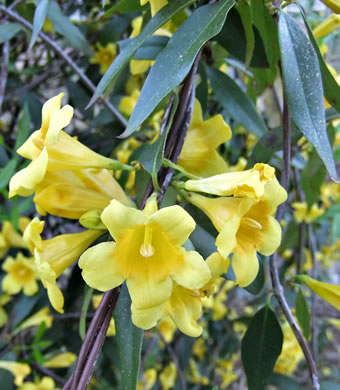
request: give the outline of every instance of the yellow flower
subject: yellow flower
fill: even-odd
[[[295,219],[298,223],[307,222],[305,223],[310,223],[312,222],[324,213],[324,209],[323,208],[319,208],[317,204],[315,202],[312,206],[309,211],[307,211],[308,207],[306,202],[294,202],[293,201],[292,206],[295,210],[293,214]]]
[[[60,94],[50,99],[43,105],[42,112],[42,124],[41,128],[33,133],[29,138],[17,151],[18,154],[25,158],[33,160],[28,166],[17,173],[11,178],[10,185],[9,197],[16,195],[27,196],[32,194],[35,190],[38,184],[42,182],[47,172],[50,171],[71,170],[89,168],[103,168],[114,169],[120,167],[120,163],[96,153],[62,130],[65,127],[70,123],[73,115],[73,108],[68,105],[61,108],[61,101],[63,93]]]
[[[8,318],[8,316],[4,308],[2,307],[4,306],[11,300],[10,296],[6,294],[0,294],[0,328],[4,326],[7,322]]]
[[[151,369],[147,369],[144,373],[144,381],[139,381],[137,385],[137,390],[150,390],[153,386],[157,378],[157,372],[155,368],[149,368]]]
[[[140,2],[141,6],[142,6],[148,3],[149,1],[151,10],[151,15],[152,17],[159,12],[160,8],[161,9],[168,4],[168,1],[166,0],[140,0]]]
[[[0,235],[0,257],[1,259],[10,248],[22,248],[26,247],[26,246],[21,236],[14,228],[11,222],[9,221],[4,221],[2,227]],[[26,217],[22,218],[22,216],[19,220],[19,227],[23,226],[25,221],[26,221]]]
[[[51,358],[47,360],[43,363],[43,366],[49,368],[65,368],[71,366],[76,359],[77,357],[74,353],[70,352],[64,352],[58,354],[52,358]]]
[[[252,169],[239,172],[230,172],[196,180],[189,180],[184,183],[184,188],[190,191],[201,192],[214,195],[223,196],[233,195],[236,197],[244,197],[258,199],[264,195],[264,190],[266,183],[270,182],[275,176],[275,169],[268,165],[260,163],[255,165]]]
[[[191,216],[182,208],[178,206],[172,206],[157,210],[157,203],[155,197],[150,197],[144,210],[140,211],[126,206],[115,200],[104,210],[101,217],[103,222],[107,227],[115,242],[107,242],[99,244],[87,250],[80,258],[79,265],[83,270],[82,275],[87,284],[101,291],[106,291],[122,284],[125,280],[132,300],[132,307],[141,310],[159,308],[150,313],[147,323],[139,323],[137,326],[147,329],[155,325],[159,319],[164,305],[170,297],[176,284],[191,289],[199,288],[205,285],[210,278],[209,267],[198,253],[194,251],[186,252],[182,246],[196,226]],[[102,272],[103,268],[107,272]]]
[[[45,215],[48,213],[66,218],[78,219],[87,212],[93,210],[103,210],[109,203],[112,199],[116,199],[123,203],[127,204],[131,203],[118,183],[107,169],[90,169],[48,172],[45,176],[44,180],[37,186],[34,201],[40,214]]]
[[[30,250],[35,255],[35,261],[41,281],[47,290],[50,302],[56,311],[63,313],[64,297],[56,282],[56,279],[92,244],[104,232],[96,230],[90,230],[79,233],[71,234],[66,234],[60,235],[48,240],[42,240],[41,235],[44,225],[45,224],[35,217],[25,230],[24,239]]]
[[[340,1],[338,0],[321,0],[324,4],[334,12],[338,14],[340,13]]]
[[[5,361],[1,360],[0,363],[0,368],[9,371],[13,374],[14,378],[14,382],[17,386],[21,386],[26,376],[30,374],[31,373],[31,369],[29,365],[25,363],[21,363],[12,361]]]
[[[96,46],[95,51],[95,57],[90,58],[90,63],[95,64],[99,64],[100,66],[100,74],[104,74],[113,62],[116,57],[117,53],[117,45],[114,43],[109,43],[105,46],[102,46],[99,42]]]
[[[116,335],[116,331],[114,318],[111,318],[107,332],[106,336],[112,336]],[[94,308],[97,309],[103,297],[103,294],[96,294],[92,296],[92,303]]]
[[[159,379],[163,390],[169,390],[173,388],[174,387],[177,375],[177,370],[176,366],[174,362],[171,362],[163,369],[159,376]]]
[[[51,378],[46,376],[41,379],[42,380],[37,379],[33,382],[26,382],[22,384],[18,390],[57,390],[54,380]]]
[[[189,193],[188,198],[192,204],[204,211],[212,222],[219,233],[216,239],[216,245],[219,253],[225,258],[231,253],[233,253],[232,262],[232,267],[236,277],[236,282],[242,287],[249,285],[255,278],[257,274],[259,266],[256,251],[267,256],[272,254],[276,250],[280,244],[281,238],[281,226],[273,216],[276,210],[277,206],[285,201],[287,197],[286,191],[280,185],[275,177],[263,186],[264,195],[258,200],[246,198],[233,198],[229,197],[209,198],[193,193]],[[249,192],[253,197],[252,187],[243,187],[245,193]],[[247,185],[244,181],[243,186]]]
[[[50,311],[48,307],[44,307],[46,308],[43,308],[20,324],[20,326],[15,330],[15,334],[22,330],[30,327],[34,327],[39,326],[43,323],[45,323],[46,327],[49,328],[52,326],[53,318],[50,313]]]
[[[193,355],[199,359],[202,360],[204,357],[206,353],[206,349],[203,337],[199,337],[195,342],[193,346]]]
[[[340,195],[340,187],[339,183],[332,182],[328,182],[321,185],[320,194],[322,202],[324,206],[324,207],[329,208],[336,200]]]
[[[314,33],[315,38],[320,38],[324,37],[328,35],[335,30],[340,26],[340,15],[331,14],[320,24],[313,30],[313,35]]]
[[[323,299],[340,311],[340,286],[317,281],[317,280],[313,279],[306,275],[299,275],[295,277],[312,290]]]
[[[4,278],[2,282],[2,290],[8,294],[13,295],[18,293],[23,289],[24,294],[30,296],[35,294],[39,289],[37,281],[37,274],[36,269],[33,257],[29,258],[25,257],[22,253],[18,253],[15,259],[11,257],[8,257],[2,266],[2,269],[8,273]]]
[[[299,363],[303,358],[304,356],[300,346],[291,328],[286,321],[282,326],[283,335],[284,335],[282,350],[275,365],[274,370],[275,372],[286,375],[291,375],[296,369]]]
[[[173,339],[176,330],[176,326],[172,319],[170,317],[166,317],[162,319],[161,320],[158,325],[158,328],[160,332],[164,338],[167,343],[170,343]]]
[[[54,33],[55,31],[55,30],[52,23],[51,22],[48,18],[46,18],[44,23],[43,28],[42,28],[45,33]]]
[[[238,378],[238,376],[235,372],[235,369],[233,368],[233,364],[236,359],[236,355],[233,355],[231,359],[227,360],[219,360],[217,363],[216,374],[221,377],[222,381],[221,385],[221,389],[227,388],[228,386]]]
[[[196,363],[193,359],[190,359],[189,361],[189,365],[191,373],[191,376],[189,377],[189,381],[196,384],[208,385],[209,383],[209,379],[205,376],[201,375],[201,374]]]
[[[123,114],[129,117],[131,115],[136,104],[140,94],[140,90],[138,89],[134,89],[130,96],[126,96],[122,98],[120,102],[119,109]]]
[[[195,175],[206,177],[226,172],[228,169],[228,165],[218,153],[215,148],[227,141],[231,138],[231,132],[230,128],[225,122],[221,114],[219,114],[205,121],[203,119],[201,106],[197,98],[195,102],[193,114],[186,138],[178,162],[185,170]]]

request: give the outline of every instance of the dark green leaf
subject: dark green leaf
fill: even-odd
[[[147,24],[136,38],[130,40],[123,50],[116,58],[102,78],[99,83],[93,96],[90,101],[88,106],[92,105],[107,89],[109,86],[113,86],[113,82],[119,73],[133,56],[137,50],[145,41],[151,35],[179,11],[194,1],[195,0],[180,0],[175,2],[171,2],[165,7],[160,10]]]
[[[107,10],[103,16],[104,19],[110,18],[116,13],[123,13],[135,11],[138,11],[142,9],[142,7],[140,4],[140,0],[121,0],[121,1],[111,7]]]
[[[14,23],[8,23],[0,25],[0,44],[11,39],[12,38],[19,32],[23,30],[23,28],[20,24]]]
[[[316,149],[327,169],[329,174],[333,180],[338,180],[335,166],[331,147],[328,138],[326,128],[324,106],[322,79],[318,59],[312,45],[303,32],[295,20],[284,12],[281,12],[279,20],[279,32],[282,66],[284,79],[285,93],[287,99],[289,110],[296,124]]]
[[[40,325],[36,334],[33,341],[33,344],[35,344],[39,342],[43,336],[47,328],[45,321],[44,323],[43,321]]]
[[[253,166],[256,162],[260,161],[264,163],[268,163],[272,157],[275,152],[282,149],[282,130],[283,129],[280,128],[271,130],[262,137],[258,141],[253,149],[250,157],[248,161],[248,167]]]
[[[37,363],[42,365],[44,363],[45,359],[43,355],[38,348],[34,345],[33,348],[33,354],[34,358]]]
[[[257,112],[254,104],[251,100],[235,81],[225,74],[214,68],[208,68],[207,72],[217,99],[221,103],[224,108],[234,120],[240,123],[249,131],[258,136],[262,136],[267,130],[264,122]]]
[[[308,307],[304,296],[300,287],[296,298],[296,313],[297,319],[302,329],[304,335],[307,340],[309,340],[310,336],[310,315]]]
[[[41,296],[42,291],[41,289],[41,293],[35,294],[34,296],[30,297],[24,295],[20,296],[19,300],[16,304],[14,308],[14,311],[13,328],[17,326],[21,322],[30,314],[33,308]]]
[[[311,42],[317,55],[319,62],[322,75],[325,96],[330,104],[340,113],[340,87],[337,82],[332,75],[327,66],[319,49],[319,47],[310,28],[306,18],[304,12],[301,12],[303,17],[308,34]]]
[[[189,71],[199,50],[205,43],[219,32],[224,22],[229,9],[233,6],[235,0],[225,0],[217,3],[200,7],[193,12],[177,30],[170,39],[166,47],[158,56],[145,82],[134,110],[129,120],[127,128],[121,137],[127,137],[135,131],[152,112],[161,101],[165,97],[175,88],[180,84]]]
[[[150,60],[155,60],[158,55],[166,46],[169,40],[169,38],[168,37],[160,36],[150,36],[145,42],[137,51],[133,57],[134,59],[138,59],[143,60],[143,59]]]
[[[7,186],[11,178],[14,174],[16,169],[17,161],[17,159],[16,158],[12,158],[6,165],[6,166],[0,169],[0,189],[1,189]]]
[[[321,381],[320,384],[320,390],[340,390],[340,384],[335,382],[327,381]]]
[[[130,311],[131,300],[125,284],[123,285],[114,313],[114,317],[117,331],[116,337],[118,346],[118,351],[120,360],[121,380],[121,389],[124,390],[136,389],[139,370],[140,358],[144,332],[133,324],[131,318],[131,309]]]
[[[33,46],[36,41],[37,37],[43,26],[47,15],[48,7],[49,9],[50,0],[39,0],[39,1],[34,14],[33,27],[32,35],[28,49],[29,50],[31,50]]]
[[[217,250],[215,244],[215,238],[209,233],[197,224],[195,230],[191,233],[190,238],[190,239],[198,252],[205,258],[206,258],[210,255]]]
[[[63,14],[58,4],[54,1],[52,1],[49,6],[47,14],[48,17],[52,23],[56,31],[64,37],[74,49],[85,53],[90,56],[93,55],[92,51],[89,46],[87,40],[77,27],[70,21],[68,17]]]
[[[249,390],[264,390],[267,384],[270,375],[277,359],[281,352],[283,340],[282,330],[274,312],[267,306],[258,311],[253,318],[242,341],[241,352],[242,360],[247,379]]]
[[[93,293],[93,289],[85,285],[84,296],[83,304],[82,306],[81,317],[79,323],[79,334],[82,340],[84,340],[86,332],[86,319],[89,307]]]
[[[278,387],[278,390],[301,390],[301,385],[295,380],[290,377],[281,374],[275,373],[274,373],[270,375],[268,383],[271,385],[274,385]]]
[[[241,17],[242,23],[246,36],[246,54],[245,61],[246,67],[249,67],[250,62],[252,58],[253,53],[255,46],[255,39],[253,27],[252,22],[252,10],[250,4],[246,0],[242,0],[238,2],[237,7]]]
[[[18,126],[18,132],[16,137],[15,150],[16,150],[26,141],[30,134],[31,130],[31,121],[29,109],[27,103],[25,102],[23,111],[19,119]]]

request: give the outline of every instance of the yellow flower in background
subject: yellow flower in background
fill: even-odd
[[[321,200],[325,208],[329,208],[340,196],[340,187],[339,183],[332,182],[323,183],[320,189],[320,194]]]
[[[177,376],[177,370],[176,366],[174,362],[171,362],[163,369],[159,376],[159,378],[162,388],[162,390],[169,390],[173,388],[175,384]]]
[[[178,206],[172,206],[157,210],[156,198],[152,196],[148,200],[143,212],[126,206],[115,200],[104,210],[101,217],[103,222],[107,227],[115,242],[107,242],[99,244],[89,249],[80,257],[79,265],[82,270],[82,276],[88,285],[101,291],[107,291],[121,284],[126,281],[132,303],[132,307],[138,310],[153,309],[157,307],[149,316],[145,323],[139,322],[137,326],[147,329],[155,325],[159,319],[165,305],[173,292],[175,283],[189,289],[200,288],[206,284],[210,278],[209,267],[198,253],[194,251],[186,252],[182,246],[196,226],[191,216],[182,208]]]
[[[54,33],[55,31],[55,30],[51,21],[47,18],[46,18],[42,29],[43,29],[44,32],[49,33]]]
[[[21,323],[15,330],[15,334],[19,332],[24,329],[31,327],[38,327],[43,323],[45,323],[46,327],[49,328],[51,327],[53,322],[53,318],[48,307],[45,307],[40,310]]]
[[[191,374],[189,378],[189,381],[196,384],[208,385],[210,381],[209,380],[206,376],[201,375],[201,373],[200,373],[196,362],[192,359],[189,360],[189,365]]]
[[[238,375],[236,373],[234,368],[233,367],[234,363],[237,359],[237,355],[233,355],[231,359],[227,360],[220,360],[217,362],[217,366],[215,370],[216,374],[220,377],[222,381],[221,385],[221,389],[225,389],[226,388],[233,382],[238,379]]]
[[[11,372],[12,373],[14,377],[14,381],[15,385],[20,386],[22,385],[25,378],[25,377],[31,373],[31,369],[29,365],[25,363],[21,363],[12,361],[8,361],[0,360],[0,369],[4,369]]]
[[[115,321],[114,318],[111,318],[107,332],[106,336],[112,336],[116,335]],[[103,294],[96,294],[92,296],[92,303],[94,308],[97,309],[103,297]]]
[[[232,195],[236,197],[244,197],[258,199],[264,195],[264,189],[266,184],[272,181],[275,176],[275,169],[267,164],[258,163],[251,169],[239,172],[230,172],[196,180],[189,180],[184,183],[184,187],[186,190],[221,196],[227,196]]]
[[[21,235],[17,232],[10,221],[4,221],[2,227],[0,234],[0,257],[1,259],[10,248],[25,248],[26,246],[23,240]],[[25,227],[26,222],[30,220],[26,217],[19,217],[19,227],[22,232]]]
[[[49,368],[65,368],[71,366],[76,359],[77,355],[71,352],[62,352],[64,353],[60,353],[53,357],[47,360],[43,363],[43,366]]]
[[[156,381],[157,377],[157,372],[155,368],[149,368],[151,369],[147,369],[144,373],[144,381],[138,381],[137,388],[137,390],[149,390],[152,388]]]
[[[148,3],[150,4],[151,11],[151,15],[152,17],[159,12],[160,8],[161,9],[168,4],[168,0],[140,0],[140,2],[141,6],[142,6]]]
[[[13,295],[23,291],[24,294],[29,296],[33,295],[38,291],[39,287],[37,281],[37,273],[33,257],[25,257],[22,253],[18,253],[15,259],[9,256],[2,265],[2,269],[7,272],[7,275],[3,278],[2,283],[2,290],[6,293]]]
[[[176,327],[175,323],[173,321],[170,317],[163,317],[158,324],[158,328],[160,332],[164,338],[167,343],[169,343],[172,341],[177,328]]]
[[[9,302],[10,302],[11,298],[9,295],[5,294],[0,294],[0,328],[4,326],[7,322],[8,321],[8,317],[7,313],[3,307],[4,306]]]
[[[195,102],[193,114],[186,138],[178,161],[178,165],[182,166],[186,171],[195,175],[206,177],[226,172],[228,169],[228,165],[218,153],[216,150],[219,146],[230,139],[232,134],[230,128],[225,122],[221,114],[216,115],[208,120],[203,120],[201,105],[196,98]]]
[[[308,207],[306,202],[294,202],[293,201],[292,206],[295,210],[293,214],[295,219],[298,223],[307,222],[305,223],[310,223],[312,222],[324,213],[324,209],[323,208],[319,208],[317,204],[315,202],[312,206],[308,212]]]
[[[68,105],[61,108],[61,101],[63,93],[60,94],[50,99],[43,105],[42,112],[42,124],[41,129],[34,132],[29,138],[17,151],[20,156],[33,160],[27,167],[18,172],[12,177],[9,185],[10,189],[9,193],[9,197],[16,195],[27,196],[32,194],[43,180],[48,171],[72,170],[88,168],[103,168],[114,169],[120,167],[121,163],[96,153],[62,130],[65,127],[70,123],[73,115],[73,108]]]
[[[209,218],[219,233],[216,239],[216,244],[218,251],[224,259],[231,253],[233,253],[232,262],[232,267],[236,277],[236,283],[243,287],[249,285],[255,278],[257,274],[259,266],[256,251],[266,256],[270,255],[277,249],[280,244],[281,238],[281,228],[279,223],[273,216],[279,204],[283,203],[287,199],[287,194],[275,177],[264,185],[264,193],[260,200],[245,198],[222,197],[218,198],[208,198],[198,194],[192,193],[187,194],[189,201],[204,212]],[[248,192],[253,196],[254,192],[248,187],[250,191],[244,189],[244,193]]]
[[[57,390],[54,380],[51,378],[46,376],[41,379],[42,380],[37,379],[33,382],[26,382],[22,384],[18,390]]]
[[[103,46],[99,43],[98,43],[95,48],[95,57],[90,58],[90,63],[94,64],[98,64],[100,67],[100,74],[104,74],[113,62],[117,55],[117,44],[113,43],[109,43],[105,46]]]
[[[130,96],[125,96],[121,99],[119,107],[119,110],[125,115],[129,117],[131,115],[136,104],[140,94],[140,90],[138,89],[134,89]]]
[[[206,353],[206,348],[203,337],[199,337],[195,342],[193,346],[193,355],[199,359],[200,360],[202,360],[204,357]]]
[[[281,327],[282,329],[284,338],[283,339],[282,351],[278,358],[274,368],[274,372],[286,375],[291,375],[296,369],[299,363],[303,358],[304,356],[300,346],[291,328],[286,321]]]
[[[297,279],[308,287],[323,299],[340,311],[340,285],[335,285],[318,281],[313,279],[306,275],[297,275],[295,278]]]
[[[34,201],[38,210],[41,215],[48,213],[66,218],[78,219],[87,212],[93,210],[102,210],[109,204],[112,199],[116,199],[125,204],[131,204],[131,202],[125,194],[122,188],[107,169],[90,169],[70,171],[63,171],[47,172],[43,181],[37,186]]]
[[[79,233],[71,234],[63,234],[47,240],[40,238],[45,224],[35,217],[25,230],[24,239],[35,258],[35,263],[41,280],[48,293],[49,300],[56,311],[63,313],[64,298],[62,293],[57,284],[56,280],[68,267],[74,263],[77,259],[103,232],[96,230],[90,230]]]
[[[328,35],[337,29],[340,25],[340,15],[331,14],[320,24],[314,29],[313,30],[313,35],[317,38],[322,38]]]
[[[340,1],[338,0],[321,0],[324,4],[334,12],[338,14],[340,13]]]

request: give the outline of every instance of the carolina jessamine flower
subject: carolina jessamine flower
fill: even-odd
[[[8,319],[8,316],[4,308],[2,307],[4,306],[11,300],[10,296],[6,294],[0,294],[0,328],[4,326],[6,323]]]
[[[251,169],[239,172],[230,172],[196,180],[189,180],[184,183],[184,187],[186,190],[221,196],[228,196],[232,195],[236,197],[244,197],[256,199],[260,199],[264,194],[264,190],[266,183],[269,183],[275,176],[275,169],[267,164],[258,163]]]
[[[209,383],[209,378],[208,378],[200,373],[196,362],[192,359],[189,360],[189,365],[191,374],[189,378],[189,381],[196,384],[208,385]]]
[[[176,327],[175,323],[173,321],[170,317],[163,317],[165,318],[161,319],[158,325],[158,328],[164,339],[167,343],[170,343],[172,341],[177,328]]]
[[[340,4],[339,0],[321,0],[324,4],[334,12],[338,14],[340,13]]]
[[[51,358],[47,360],[43,363],[43,366],[49,368],[65,368],[71,366],[76,359],[77,357],[74,353],[70,352],[64,352],[58,354]]]
[[[112,199],[116,199],[125,204],[131,204],[131,202],[127,197],[121,187],[108,170],[104,169],[84,169],[72,171],[62,171],[48,172],[45,176],[44,180],[36,187],[36,195],[33,199],[40,214],[45,215],[48,213],[66,218],[78,219],[87,212],[93,210],[103,210],[109,203]]]
[[[163,390],[169,390],[173,388],[174,387],[177,376],[177,370],[176,366],[174,362],[171,362],[163,369],[159,376],[159,379]]]
[[[115,241],[102,243],[91,248],[82,255],[79,261],[79,265],[82,270],[82,275],[87,284],[101,291],[106,291],[122,284],[125,280],[132,300],[132,306],[139,310],[154,308],[164,304],[170,297],[176,285],[191,289],[199,288],[205,285],[210,278],[209,267],[198,253],[194,251],[186,252],[182,246],[196,226],[195,222],[185,210],[178,206],[172,206],[157,210],[157,203],[155,197],[150,197],[143,211],[136,210],[128,207],[115,200],[104,210],[101,217]],[[152,319],[155,325],[158,319],[159,312],[155,311]],[[107,272],[102,272],[103,268]]]
[[[225,122],[221,114],[216,115],[208,120],[203,120],[201,105],[196,98],[195,102],[193,114],[186,138],[178,162],[178,164],[184,168],[188,172],[198,176],[206,177],[222,173],[227,172],[228,168],[227,164],[216,150],[217,147],[231,138],[231,132],[230,128]]]
[[[136,105],[140,94],[140,90],[138,89],[134,89],[130,96],[125,96],[121,99],[119,107],[119,110],[125,115],[129,117],[132,113],[134,108]]]
[[[156,381],[157,377],[157,372],[155,368],[149,368],[151,369],[147,369],[144,373],[144,376],[143,381],[138,381],[137,388],[137,390],[149,390],[152,388]]]
[[[110,321],[109,325],[106,336],[112,336],[116,335],[115,321],[113,317],[112,317]],[[103,294],[96,294],[92,296],[92,303],[94,308],[97,309],[103,297]]]
[[[152,18],[156,13],[158,13],[160,9],[161,9],[168,4],[168,0],[140,0],[140,2],[141,6],[146,5],[144,4],[150,3],[151,13]]]
[[[22,330],[30,327],[34,327],[39,326],[43,323],[45,323],[46,327],[49,328],[51,327],[53,322],[53,318],[48,307],[45,307],[40,310],[21,323],[15,331],[15,333],[17,333]]]
[[[24,256],[22,253],[18,253],[15,259],[9,256],[2,265],[2,269],[8,273],[4,278],[2,282],[2,287],[3,291],[11,295],[17,294],[22,290],[24,294],[29,296],[33,295],[38,291],[39,287],[37,281],[37,273],[33,257],[29,258]]]
[[[188,194],[188,200],[193,204],[205,212],[219,233],[216,239],[216,245],[219,253],[225,258],[233,252],[232,265],[236,278],[236,282],[242,287],[249,285],[255,278],[257,274],[259,266],[256,252],[266,255],[271,255],[279,246],[281,239],[281,226],[273,216],[279,204],[283,203],[287,197],[286,191],[280,185],[275,177],[263,185],[263,194],[261,198],[257,200],[244,197],[242,198],[225,197],[215,198],[208,198],[198,194],[192,193]],[[250,193],[252,197],[257,192],[244,181],[241,190],[242,193]]]
[[[320,38],[324,37],[328,35],[335,30],[340,26],[340,15],[335,15],[334,13],[330,15],[327,18],[313,30],[313,34],[316,38]]]
[[[205,343],[203,337],[199,337],[195,342],[193,346],[193,355],[199,359],[200,360],[202,360],[204,357],[206,353],[206,348]]]
[[[17,232],[10,221],[4,221],[2,227],[0,234],[0,258],[2,258],[7,251],[11,248],[22,248],[26,247],[21,235]],[[25,221],[30,220],[26,217],[20,217],[19,222],[19,226],[20,230],[23,231],[21,228],[25,228]]]
[[[41,380],[36,378],[35,382],[26,382],[22,384],[18,390],[57,390],[54,380],[50,377],[44,376]]]
[[[73,115],[73,108],[68,105],[61,108],[61,101],[63,93],[60,94],[50,99],[43,105],[42,112],[42,124],[41,128],[33,133],[29,138],[17,151],[19,155],[32,161],[27,167],[18,172],[12,177],[9,185],[10,189],[9,193],[9,197],[16,195],[27,196],[32,194],[35,190],[38,184],[41,183],[48,171],[52,171],[71,170],[89,168],[104,168],[113,169],[121,167],[121,163],[96,153],[62,130],[65,127],[70,123]]]
[[[324,213],[324,209],[323,208],[319,208],[317,204],[315,202],[309,210],[306,202],[294,202],[293,201],[292,206],[295,210],[293,214],[295,219],[298,223],[307,222],[305,223],[310,223],[312,222]]]
[[[238,375],[237,375],[233,366],[236,359],[237,359],[237,355],[233,355],[230,360],[220,360],[217,362],[217,366],[215,371],[217,375],[221,377],[222,381],[221,385],[221,389],[225,389],[226,388],[233,382],[238,379]]]
[[[21,386],[26,376],[30,374],[31,373],[31,369],[29,365],[25,363],[21,363],[12,361],[5,361],[1,360],[0,363],[0,368],[9,371],[13,374],[14,378],[14,382],[17,386]]]
[[[100,67],[100,74],[104,74],[113,62],[116,57],[117,53],[117,45],[114,43],[109,43],[105,46],[103,46],[99,43],[98,43],[95,48],[95,57],[90,58],[90,63],[94,64],[98,64]]]
[[[41,235],[45,223],[37,218],[34,218],[24,232],[24,239],[35,258],[35,263],[41,280],[48,293],[49,300],[56,311],[63,313],[64,296],[57,285],[56,279],[100,236],[104,233],[99,230],[90,230],[79,233],[71,234],[66,234],[60,235],[48,240],[42,240]]]

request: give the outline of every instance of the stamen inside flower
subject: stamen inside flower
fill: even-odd
[[[251,218],[247,217],[243,217],[242,220],[242,224],[246,225],[247,226],[252,228],[261,230],[262,229],[262,225],[257,221]]]
[[[152,245],[152,238],[153,232],[151,227],[149,226],[145,226],[144,235],[144,239],[143,243],[140,248],[140,254],[144,257],[150,257],[154,255],[154,248]]]

